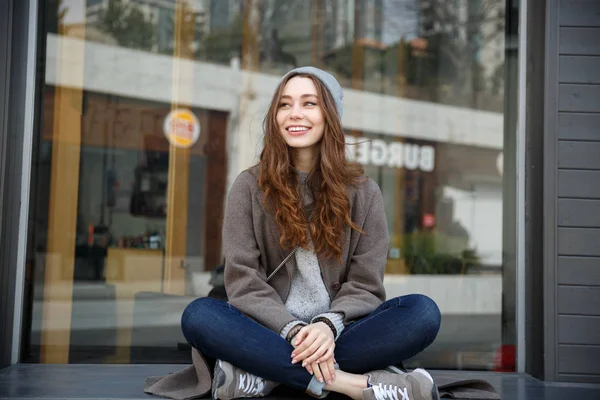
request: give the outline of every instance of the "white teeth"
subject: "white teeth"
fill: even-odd
[[[304,127],[292,127],[288,128],[288,131],[294,132],[305,131],[309,129],[305,127]]]

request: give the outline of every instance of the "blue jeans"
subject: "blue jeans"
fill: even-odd
[[[291,364],[292,345],[276,333],[254,321],[226,302],[211,298],[199,298],[188,305],[182,316],[182,331],[188,342],[208,358],[227,361],[245,371],[261,377],[305,392],[313,377],[299,364]],[[441,318],[439,309],[433,300],[423,295],[412,294],[395,298],[385,302],[369,315],[352,323],[345,328],[336,342],[335,357],[341,371],[353,373],[363,373],[397,364],[419,353],[432,343],[438,332]]]

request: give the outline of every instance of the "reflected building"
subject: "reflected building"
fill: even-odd
[[[190,349],[180,329],[183,308],[199,297],[225,299],[222,225],[228,190],[240,172],[259,162],[265,112],[282,75],[294,66],[313,65],[333,73],[344,89],[343,127],[348,158],[359,164],[381,189],[389,233],[384,284],[388,298],[415,292],[429,296],[438,304],[444,320],[434,344],[404,363],[409,368],[515,371],[529,373],[537,378],[567,382],[598,382],[598,321],[599,253],[600,167],[598,163],[598,76],[587,72],[598,70],[598,1],[578,1],[570,8],[556,0],[541,4],[512,0],[10,0],[0,3],[0,51],[7,62],[0,64],[5,80],[0,101],[0,276],[0,310],[8,323],[0,327],[1,367],[14,363],[87,364],[190,363]],[[7,369],[9,382],[15,370],[28,373],[26,368]]]
[[[188,299],[207,295],[222,287],[220,267],[223,262],[221,228],[227,192],[236,176],[259,159],[264,113],[282,74],[294,66],[313,65],[334,73],[344,88],[344,126],[349,157],[363,166],[365,173],[377,182],[382,191],[391,239],[385,278],[388,297],[412,291],[427,294],[443,305],[444,318],[451,324],[428,352],[409,362],[415,365],[454,369],[458,355],[471,357],[461,368],[493,369],[496,349],[501,345],[502,279],[503,176],[497,162],[504,150],[502,92],[488,93],[486,87],[455,83],[466,71],[454,69],[446,53],[471,65],[476,58],[489,69],[499,60],[465,51],[469,37],[457,21],[435,22],[430,2],[414,0],[285,0],[220,0],[188,2],[181,19],[194,35],[186,53],[174,58],[172,33],[175,1],[132,0],[121,3],[139,9],[154,32],[150,46],[144,47],[106,30],[100,19],[109,1],[87,1],[87,20],[81,27],[45,34],[46,47],[40,149],[36,159],[37,185],[31,189],[36,218],[29,241],[36,296],[33,300],[28,361],[81,362],[91,359],[101,362],[181,362],[189,354],[175,349],[182,340],[177,320]],[[60,291],[54,279],[60,274],[72,288],[73,315],[60,315],[46,289]],[[89,309],[84,301],[88,286],[94,288],[110,303],[106,316]],[[52,332],[48,316],[73,334],[70,342],[54,353],[48,341],[63,339]],[[457,338],[450,330],[466,321],[482,321],[486,333]],[[148,309],[160,309],[167,317],[154,327],[144,316]],[[69,216],[67,226],[54,219],[57,209]],[[84,335],[85,330],[100,332],[103,323],[110,334]],[[464,19],[468,8],[458,7],[456,19]],[[465,285],[457,294],[454,286]]]

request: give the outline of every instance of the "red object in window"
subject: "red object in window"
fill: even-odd
[[[430,228],[434,226],[435,224],[435,215],[431,213],[427,213],[423,215],[422,221],[423,227],[428,228]]]
[[[516,372],[516,349],[515,345],[510,344],[507,344],[500,346],[496,353],[495,361],[495,365],[493,371],[498,372]]]
[[[88,224],[88,233],[87,242],[89,246],[93,246],[94,242],[94,230],[95,232],[94,225],[92,224]]]

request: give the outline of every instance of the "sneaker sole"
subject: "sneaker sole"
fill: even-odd
[[[217,360],[218,365],[219,367],[217,371],[214,375],[212,382],[212,399],[215,400],[219,399],[222,400],[228,400],[228,397],[221,397],[227,393],[223,393],[223,387],[225,386],[227,375],[226,371],[224,369],[227,368],[229,369],[229,364],[224,368],[224,366],[221,362],[221,360]],[[227,371],[231,374],[233,371]]]
[[[435,400],[440,400],[440,397],[439,392],[437,387],[438,386],[434,384],[432,390],[432,399]]]

